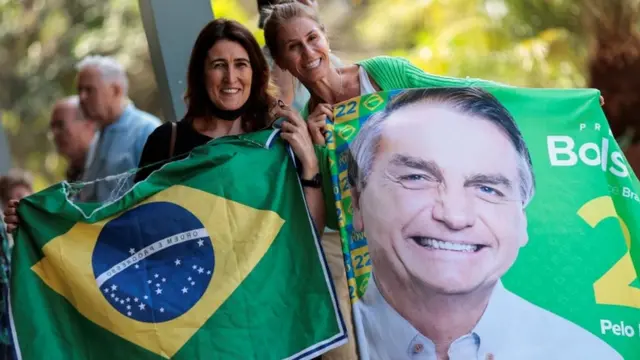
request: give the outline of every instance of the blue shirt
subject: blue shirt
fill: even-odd
[[[100,131],[95,150],[94,157],[82,181],[90,182],[83,187],[80,194],[80,199],[85,202],[105,202],[116,199],[133,185],[133,174],[122,174],[137,168],[147,138],[162,122],[156,117],[138,109],[133,105],[129,103],[118,120]]]

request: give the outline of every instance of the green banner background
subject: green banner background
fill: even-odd
[[[640,186],[610,131],[607,121],[599,103],[599,92],[595,90],[527,89],[504,87],[484,87],[510,111],[522,132],[531,154],[537,183],[536,194],[527,209],[529,242],[521,251],[515,264],[502,280],[506,288],[529,301],[579,325],[602,338],[628,359],[635,358],[640,350],[640,290],[636,272],[640,264]],[[330,150],[331,170],[352,302],[356,303],[366,290],[371,266],[364,234],[353,231],[351,198],[346,176],[348,146],[364,122],[373,114],[382,110],[390,97],[399,91],[391,91],[363,96],[335,105],[334,122],[328,129],[327,145]],[[571,166],[553,166],[549,150],[549,142],[555,139],[557,148],[567,148],[567,141],[572,141],[577,163]],[[635,331],[633,337],[617,334],[610,330],[603,334],[600,321],[608,321],[614,324],[629,326]],[[628,168],[628,176],[619,177],[622,168],[620,164]],[[558,155],[557,160],[570,160],[569,155]],[[606,171],[602,166],[602,158],[607,160]],[[603,147],[608,148],[602,156]]]

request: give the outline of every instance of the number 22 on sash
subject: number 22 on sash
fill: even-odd
[[[609,218],[614,218],[618,220],[623,233],[627,249],[624,255],[605,273],[593,284],[594,288],[596,303],[603,304],[625,306],[635,308],[640,308],[640,290],[630,285],[637,277],[629,251],[631,238],[627,225],[619,216],[616,211],[611,197],[607,196],[603,196],[589,201],[578,210],[578,215],[594,229],[602,221]]]

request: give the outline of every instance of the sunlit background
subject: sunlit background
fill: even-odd
[[[322,19],[326,22],[333,51],[347,63],[380,54],[405,56],[427,72],[456,77],[477,77],[526,87],[596,87],[602,90],[607,102],[605,110],[615,132],[621,139],[638,124],[634,110],[640,103],[640,43],[637,33],[639,0],[339,0],[321,0]],[[138,107],[161,116],[159,98],[137,0],[0,0],[0,106],[3,124],[10,143],[13,166],[25,168],[34,173],[36,191],[62,179],[65,163],[55,152],[48,133],[49,114],[53,103],[57,98],[74,93],[74,64],[82,57],[91,53],[114,55],[127,66],[131,80],[130,96]],[[255,0],[214,0],[214,16],[233,18],[249,27],[263,44],[263,37],[257,26],[258,18]]]

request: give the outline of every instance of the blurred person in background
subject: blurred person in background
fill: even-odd
[[[7,208],[11,200],[19,200],[33,193],[33,177],[29,172],[19,169],[11,169],[7,175],[0,176],[0,204],[4,210]]]
[[[9,315],[7,311],[8,291],[10,275],[11,254],[11,250],[13,246],[13,239],[11,235],[6,233],[3,228],[0,232],[0,358],[5,359],[13,359],[13,344],[11,336]],[[9,202],[13,199],[21,199],[33,193],[33,180],[32,176],[29,172],[18,169],[11,169],[7,175],[0,176],[0,205],[3,209],[7,209]],[[0,222],[1,226],[5,226]]]
[[[272,77],[279,89],[280,95],[280,99],[295,110],[299,112],[303,109],[305,105],[310,99],[310,94],[306,87],[295,77],[288,71],[283,69],[273,62],[273,58],[269,51],[268,47],[264,46],[263,52],[271,68],[272,73]],[[263,30],[267,14],[266,10],[272,5],[278,3],[278,0],[257,0],[258,11],[260,16],[259,21],[259,28]],[[338,57],[331,53],[329,56],[329,60],[334,67],[342,67],[343,65],[341,61]],[[315,0],[296,0],[300,3],[311,7],[317,11],[318,9],[318,2]]]
[[[80,105],[84,116],[96,122],[100,135],[97,141],[94,158],[84,176],[84,181],[93,181],[103,179],[109,176],[121,174],[136,168],[140,159],[144,145],[148,137],[161,123],[157,117],[136,108],[128,99],[128,79],[124,67],[111,57],[99,56],[89,56],[78,62],[77,88]],[[85,185],[80,194],[80,200],[86,202],[104,202],[122,194],[116,191],[129,189],[133,183],[133,178],[123,175],[122,179],[95,182]]]
[[[12,203],[16,204],[21,199],[32,194],[33,192],[33,178],[30,173],[20,169],[11,169],[7,175],[0,176],[0,205],[4,211],[9,211]],[[7,250],[11,249],[13,245],[13,240],[10,233],[7,238],[2,240],[2,245],[1,250],[3,254],[8,254]],[[8,225],[6,230],[10,231],[11,227]]]
[[[85,118],[80,108],[78,96],[70,96],[57,101],[53,108],[50,123],[50,129],[57,152],[68,161],[68,167],[66,171],[66,181],[73,182],[81,181],[85,172],[93,158],[97,138],[96,131],[96,123],[90,119]]]

